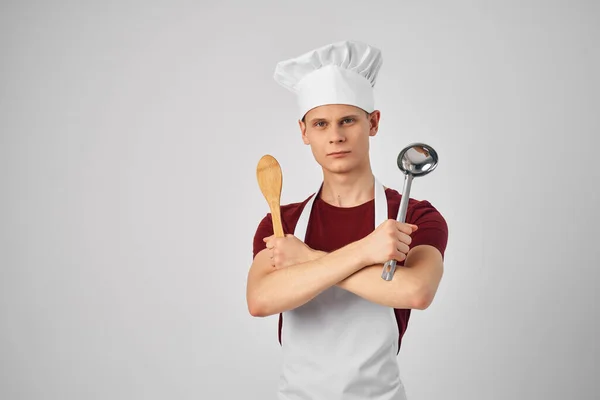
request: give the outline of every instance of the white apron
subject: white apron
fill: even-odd
[[[283,365],[278,390],[278,400],[406,400],[404,385],[400,377],[397,357],[399,332],[393,308],[376,304],[334,285],[302,306],[283,313],[282,338]],[[388,218],[388,206],[384,188],[375,178],[375,214],[374,229]],[[313,203],[320,190],[306,203],[293,235],[304,241]]]

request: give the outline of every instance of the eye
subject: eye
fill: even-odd
[[[354,122],[354,119],[352,118],[347,118],[343,120],[344,124],[346,121],[350,121],[346,123],[350,123]]]
[[[315,123],[314,126],[317,127],[323,127],[325,123],[325,121],[319,121]]]

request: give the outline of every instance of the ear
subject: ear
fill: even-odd
[[[306,124],[302,120],[298,120],[299,126],[301,133],[302,139],[305,145],[309,145],[310,143],[308,138],[306,134]]]
[[[380,115],[380,111],[378,110],[374,110],[369,116],[369,123],[370,125],[369,136],[374,136],[377,134],[379,126]]]

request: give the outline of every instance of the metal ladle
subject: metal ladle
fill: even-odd
[[[438,157],[437,153],[431,146],[421,143],[413,143],[404,148],[398,156],[397,161],[398,168],[405,174],[404,186],[397,221],[404,223],[406,216],[409,200],[411,186],[413,178],[423,176],[431,172],[437,167],[438,161]],[[387,281],[391,281],[395,272],[397,260],[389,260],[384,265],[382,274],[382,278]]]

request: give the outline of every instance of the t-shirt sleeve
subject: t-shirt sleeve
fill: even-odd
[[[262,219],[257,228],[253,241],[253,259],[261,251],[266,248],[266,244],[263,240],[263,238],[270,236],[274,234],[271,214],[269,213]]]
[[[409,220],[409,222],[418,226],[417,230],[412,236],[410,248],[413,248],[419,245],[430,245],[438,249],[444,258],[448,237],[448,226],[446,221],[439,211],[427,201],[420,201],[415,207]]]

